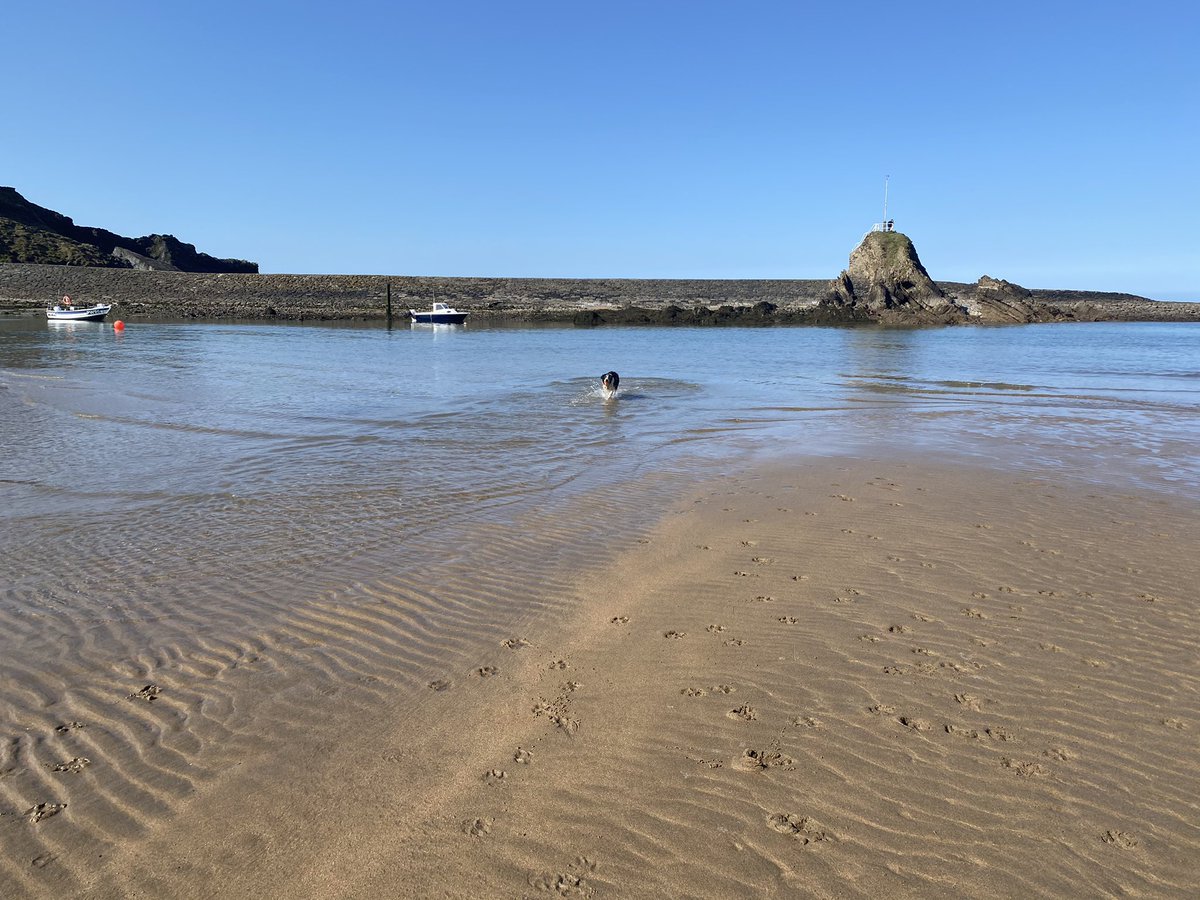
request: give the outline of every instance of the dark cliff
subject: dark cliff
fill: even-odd
[[[233,259],[220,259],[198,251],[194,245],[183,242],[171,235],[154,234],[136,238],[125,237],[103,229],[76,225],[70,217],[32,203],[11,187],[0,187],[0,262],[9,263],[129,268],[202,273],[258,273],[258,263]]]

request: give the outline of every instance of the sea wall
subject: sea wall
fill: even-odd
[[[579,315],[592,310],[622,310],[629,307],[665,313],[639,320],[693,323],[691,318],[674,315],[671,308],[749,308],[765,303],[777,308],[764,314],[713,317],[710,324],[827,321],[812,308],[831,291],[829,280],[461,278],[367,275],[207,274],[0,263],[0,310],[33,312],[69,293],[77,301],[114,303],[114,319],[156,318],[330,320],[384,320],[389,287],[394,315],[404,317],[409,307],[425,308],[435,299],[471,312],[474,321],[485,318],[525,321],[639,321],[637,316],[598,318]],[[1039,319],[1200,321],[1200,303],[1163,303],[1123,293],[1031,290]],[[952,299],[974,286],[944,281],[938,285]]]
[[[68,294],[79,301],[115,303],[114,314],[127,318],[160,317],[262,319],[384,319],[389,285],[395,314],[404,316],[408,307],[427,307],[435,299],[472,312],[473,317],[570,319],[578,311],[634,306],[657,310],[671,306],[751,306],[765,301],[787,311],[814,305],[828,284],[821,280],[708,280],[459,278],[357,275],[268,275],[180,273],[59,266],[0,264],[0,308],[37,309]]]

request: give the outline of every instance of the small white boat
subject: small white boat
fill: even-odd
[[[422,324],[463,324],[468,314],[467,312],[460,312],[441,302],[433,302],[431,311],[423,311],[409,310],[412,322]]]
[[[112,308],[111,304],[96,304],[89,307],[76,307],[67,294],[60,303],[46,309],[48,321],[73,321],[102,322]]]

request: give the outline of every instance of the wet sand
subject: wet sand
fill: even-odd
[[[413,585],[374,586],[371,606],[332,595],[287,636],[311,661],[284,666],[271,639],[209,650],[209,660],[144,661],[161,693],[143,696],[134,671],[109,674],[112,718],[36,735],[0,764],[5,896],[321,896],[578,897],[1193,895],[1200,886],[1200,626],[1195,585],[1200,583],[1200,517],[1185,499],[1053,482],[1019,473],[865,460],[802,460],[764,465],[700,485],[657,528],[613,537],[616,557],[598,569],[523,567],[518,554],[499,554],[489,577],[524,600],[514,609],[463,602],[460,629],[448,631],[423,615]],[[120,773],[97,733],[139,749],[145,773],[114,787]],[[348,638],[358,641],[353,662],[321,651]],[[35,759],[45,789],[35,796],[24,786]],[[390,656],[418,642],[423,652],[394,666]],[[71,779],[79,798],[53,810]]]

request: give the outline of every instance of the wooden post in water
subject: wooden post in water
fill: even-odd
[[[390,281],[386,283],[387,294],[386,305],[386,320],[387,328],[391,329],[393,322],[393,314]]]

